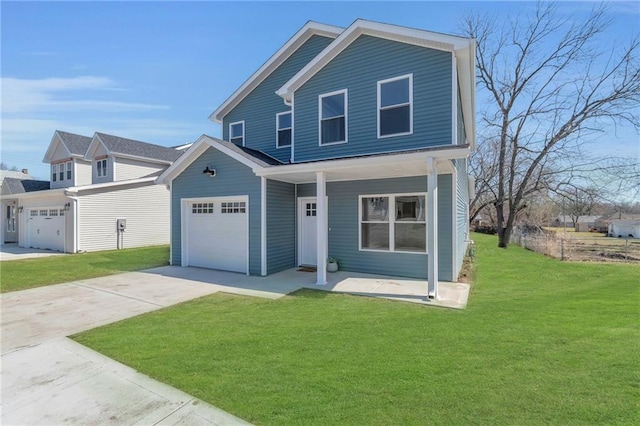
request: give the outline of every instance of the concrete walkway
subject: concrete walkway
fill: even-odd
[[[72,341],[65,336],[205,295],[220,291],[222,287],[191,280],[175,278],[152,273],[135,272],[4,294],[0,295],[2,338],[2,399],[0,424],[7,425],[100,424],[127,425],[135,424],[153,425],[227,425],[246,424],[242,420],[157,381],[151,379]],[[280,297],[284,294],[263,291],[265,297]],[[238,289],[242,294],[252,294],[252,289]]]

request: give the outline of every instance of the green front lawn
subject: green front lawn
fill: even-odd
[[[168,265],[169,253],[169,246],[153,246],[149,247],[97,252],[10,261],[0,262],[0,292],[7,292],[79,280]]]
[[[77,335],[74,339],[134,368],[256,424],[383,424],[519,424],[638,424],[639,400],[639,326],[640,266],[560,262],[519,248],[497,249],[495,237],[474,234],[477,243],[476,276],[467,310],[458,311],[369,298],[303,290],[276,301],[222,294],[213,295]]]

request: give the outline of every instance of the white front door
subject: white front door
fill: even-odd
[[[299,198],[298,213],[299,211],[299,235],[298,239],[299,243],[299,265],[315,266],[317,262],[317,205],[315,197],[307,197],[303,198]]]

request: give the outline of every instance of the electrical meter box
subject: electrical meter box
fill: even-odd
[[[125,219],[117,219],[117,230],[120,231],[125,231],[127,226],[127,220]]]

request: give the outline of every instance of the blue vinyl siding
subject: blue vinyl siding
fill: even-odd
[[[410,253],[359,251],[359,226],[358,207],[360,195],[427,192],[427,176],[416,177],[342,182],[328,182],[327,187],[329,210],[329,254],[339,260],[340,270],[427,279],[427,255]],[[451,280],[452,274],[452,199],[452,179],[451,175],[439,175],[438,181],[439,189],[438,197],[439,215],[439,275],[441,280]],[[298,197],[315,196],[315,183],[298,185],[297,193]]]
[[[294,93],[294,162],[300,162],[322,159],[345,157],[363,154],[412,149],[434,146],[451,145],[452,125],[452,53],[440,51],[368,36],[361,36]],[[377,81],[413,73],[413,135],[377,139]],[[348,144],[318,146],[318,96],[322,94],[348,88]]]
[[[181,199],[186,198],[212,197],[249,195],[249,272],[253,275],[261,275],[261,262],[260,231],[261,215],[260,178],[254,175],[251,169],[213,148],[209,148],[180,174],[173,180],[171,197],[172,209],[171,227],[172,231],[172,264],[181,265]],[[207,165],[214,167],[217,173],[214,178],[202,173]]]
[[[455,267],[454,275],[456,278],[460,271],[466,252],[467,244],[466,242],[469,238],[469,182],[466,159],[455,160],[457,173],[456,194],[456,216],[457,238],[456,244],[457,256],[457,263]]]
[[[263,152],[284,162],[288,162],[291,155],[290,147],[276,149],[276,113],[289,111],[290,107],[285,105],[283,99],[274,93],[312,59],[334,39],[330,38],[314,35],[286,60],[231,111],[223,118],[223,139],[229,141],[228,129],[229,123],[245,120],[245,146]]]
[[[295,214],[296,210],[295,185],[278,181],[268,180],[267,183],[267,273],[270,274],[283,270],[295,267],[296,247],[296,219]]]

